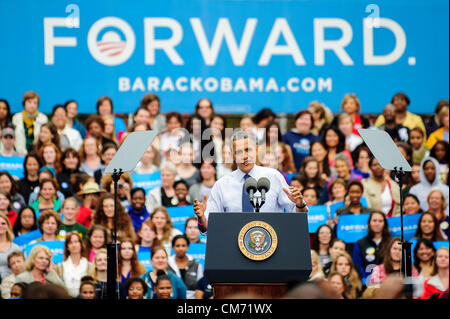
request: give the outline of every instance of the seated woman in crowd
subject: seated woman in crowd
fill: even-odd
[[[449,143],[449,107],[445,106],[439,111],[438,116],[439,122],[440,122],[442,126],[432,133],[430,135],[427,140],[425,145],[427,149],[432,149],[435,144],[439,141],[443,141]]]
[[[433,266],[430,275],[431,277],[425,281],[424,286],[423,293],[420,299],[427,299],[436,294],[440,297],[444,294],[445,291],[448,291],[449,285],[449,249],[445,247],[441,247],[436,251],[433,263]]]
[[[93,225],[89,228],[85,239],[86,247],[86,255],[89,262],[93,263],[95,257],[100,250],[106,248],[106,243],[109,242],[109,237],[108,230],[104,227],[100,225]]]
[[[39,195],[37,200],[33,202],[30,206],[34,209],[37,217],[43,212],[47,210],[53,210],[59,212],[61,208],[62,203],[57,196],[57,184],[54,179],[44,179],[40,182],[39,191]]]
[[[167,127],[165,114],[160,113],[160,100],[157,95],[152,93],[148,93],[141,99],[140,107],[144,107],[148,109],[150,113],[149,115],[149,119],[148,123],[151,129],[159,133]]]
[[[96,285],[96,292],[95,299],[108,299],[107,292],[107,286],[108,288],[107,279],[107,249],[103,248],[99,250],[94,259],[94,273],[93,277],[95,281]],[[119,295],[119,299],[126,299],[127,293],[125,288],[123,284],[118,280],[116,283],[118,289]]]
[[[114,157],[116,153],[118,150],[118,146],[115,144],[105,144],[102,148],[101,153],[102,167],[94,171],[93,175],[96,183],[101,184],[102,177],[104,176],[104,172],[106,168]]]
[[[312,130],[312,133],[318,136],[323,136],[324,130],[328,125],[330,125],[333,120],[333,115],[329,108],[322,103],[318,101],[312,101],[308,106],[308,111],[312,114],[314,122],[314,126]]]
[[[345,149],[350,152],[353,152],[357,147],[363,143],[362,139],[359,135],[359,133],[355,133],[353,129],[354,127],[353,122],[353,118],[348,113],[343,113],[338,116],[337,125],[339,129],[345,138]]]
[[[125,284],[125,288],[127,292],[127,298],[137,300],[142,299],[146,296],[148,291],[148,287],[144,280],[142,278],[138,277],[133,277],[128,280],[127,280]]]
[[[162,206],[155,208],[151,215],[151,220],[156,227],[157,237],[161,242],[166,249],[168,256],[171,250],[172,240],[176,235],[180,235],[182,233],[178,229],[174,228],[170,217],[168,212],[166,208]]]
[[[324,182],[328,182],[330,178],[330,177],[335,175],[335,170],[333,166],[332,170],[329,165],[328,156],[328,154],[326,146],[322,140],[320,140],[312,143],[310,150],[310,155],[316,159],[319,164],[319,168],[320,174],[321,177]]]
[[[139,277],[145,274],[146,270],[145,266],[141,264],[138,260],[137,254],[134,245],[134,241],[130,238],[122,238],[119,244],[118,253],[118,281],[119,279],[124,286],[127,280],[133,277]]]
[[[336,176],[329,179],[328,185],[330,185],[332,181],[336,178],[340,178],[342,179],[347,183],[351,180],[359,180],[357,181],[363,180],[361,176],[357,174],[355,174],[351,168],[351,164],[348,158],[345,154],[341,153],[340,153],[335,156],[335,164]]]
[[[178,153],[179,163],[175,163],[177,167],[177,175],[176,179],[182,179],[186,181],[189,187],[195,184],[200,174],[199,170],[192,164],[194,159],[193,155],[193,148],[191,143],[181,143]]]
[[[99,169],[103,168],[104,165],[101,163],[100,150],[100,145],[95,137],[91,136],[87,136],[84,141],[80,149],[80,156],[81,162],[80,171],[84,172],[90,175],[90,176],[94,176],[94,172]]]
[[[335,237],[334,233],[331,227],[327,225],[322,225],[317,229],[312,246],[312,250],[313,250],[319,255],[320,263],[321,267],[323,267],[331,261],[331,257],[329,253],[330,246]]]
[[[61,172],[61,152],[59,148],[54,144],[50,142],[46,143],[39,148],[38,153],[42,161],[43,165],[44,166],[53,168],[57,174],[58,173]]]
[[[346,197],[348,196],[349,200],[349,204],[342,208],[336,210],[335,223],[337,225],[338,216],[342,215],[351,214],[355,214],[355,215],[371,213],[373,210],[370,208],[366,207],[361,204],[361,198],[364,191],[364,187],[360,181],[356,180],[351,180],[347,185],[347,190]]]
[[[131,218],[135,232],[137,232],[141,228],[141,224],[150,217],[150,213],[147,210],[145,206],[145,190],[142,188],[133,188],[130,192],[131,200],[131,204],[128,208],[128,214]]]
[[[55,271],[51,267],[51,262],[53,255],[49,248],[45,246],[41,245],[37,245],[33,247],[25,263],[25,270],[23,273],[16,275],[16,283],[24,283],[29,284],[34,282],[47,283],[51,283],[59,285],[64,286],[63,282]]]
[[[189,189],[188,184],[185,180],[181,179],[174,183],[175,194],[177,198],[178,202],[177,207],[186,206],[193,204],[189,194]]]
[[[400,215],[400,189],[397,183],[385,174],[385,169],[380,164],[376,158],[372,157],[370,160],[369,164],[371,171],[371,177],[362,180],[364,187],[364,196],[367,200],[369,207],[375,210],[383,212],[387,217],[398,216]]]
[[[117,184],[117,191],[118,199],[125,210],[127,210],[131,204],[131,190],[133,187],[133,182],[129,173],[123,173],[120,177]],[[112,178],[112,174],[106,174],[102,179],[102,189],[106,190],[110,194],[114,195],[115,192],[113,179]]]
[[[75,149],[71,148],[67,148],[62,154],[61,158],[62,168],[61,172],[57,173],[57,180],[62,192],[66,198],[73,196],[74,194],[70,186],[70,179],[73,174],[80,173],[81,160],[79,154]]]
[[[187,288],[183,281],[175,274],[169,270],[168,259],[168,254],[165,248],[161,246],[157,246],[151,250],[151,262],[153,266],[153,270],[144,274],[142,277],[145,281],[149,288],[147,294],[146,299],[153,299],[153,293],[157,280],[157,275],[158,271],[163,271],[169,276],[173,289],[171,296],[171,299],[186,299]]]
[[[346,252],[346,246],[345,242],[340,239],[336,238],[334,238],[331,242],[328,249],[328,253],[330,257],[330,261],[323,265],[322,269],[326,277],[328,278],[333,263],[336,259],[339,254],[345,252]]]
[[[373,268],[371,275],[366,280],[367,285],[374,285],[382,283],[386,278],[390,274],[396,273],[400,274],[401,262],[402,250],[401,239],[398,237],[393,237],[387,245],[386,244],[382,253],[383,263],[380,264]],[[414,266],[412,268],[412,275],[414,278],[418,278],[418,273]]]
[[[417,230],[415,235],[412,239],[417,239],[424,238],[428,239],[432,241],[443,241],[448,239],[441,230],[439,226],[439,222],[434,214],[428,212],[424,212],[420,217]]]
[[[375,211],[370,214],[368,222],[368,234],[363,238],[357,241],[354,246],[353,251],[353,260],[361,275],[361,278],[364,284],[366,279],[370,275],[373,268],[383,262],[381,252],[386,244],[390,242],[391,236],[387,221],[386,216],[383,212]]]
[[[416,127],[409,131],[409,140],[408,140],[411,146],[412,150],[412,160],[413,164],[419,164],[422,162],[423,158],[428,157],[429,153],[425,146],[425,134],[420,128]]]
[[[439,179],[440,183],[448,185],[447,181],[449,169],[449,160],[450,156],[449,149],[449,143],[444,141],[438,141],[433,147],[430,152],[430,157],[434,158],[438,161],[440,169]]]
[[[419,274],[417,281],[416,287],[419,291],[415,293],[420,296],[422,295],[423,285],[426,280],[430,278],[430,275],[433,265],[434,256],[436,252],[436,248],[434,247],[433,242],[424,238],[420,238],[422,239],[418,239],[413,251],[414,261],[414,266],[417,270]]]
[[[37,141],[34,143],[33,150],[34,152],[38,153],[40,148],[44,145],[48,143],[52,143],[55,144],[60,150],[60,139],[57,128],[52,122],[49,122],[42,125],[39,134]]]
[[[345,95],[341,103],[340,110],[344,111],[344,113],[348,114],[352,118],[353,128],[353,133],[359,135],[357,130],[361,128],[369,128],[370,124],[369,120],[363,116],[358,113],[361,111],[361,104],[358,97],[354,93],[350,93]],[[337,125],[337,121],[338,117],[335,117],[333,121],[332,125]]]
[[[345,137],[337,127],[331,126],[326,129],[324,134],[323,140],[326,148],[329,166],[335,168],[335,158],[339,153],[343,153],[348,159],[349,165],[349,169],[353,169],[353,160],[351,156],[350,152],[345,149]]]
[[[110,239],[114,228],[114,216],[115,214],[114,195],[110,194],[106,194],[101,197],[98,209],[94,215],[92,223],[96,225],[100,225],[104,227],[108,230],[110,234]],[[119,242],[122,238],[129,237],[135,240],[135,233],[133,225],[131,219],[125,211],[122,205],[117,205],[116,209],[117,213],[117,239]]]
[[[192,216],[187,219],[185,223],[185,234],[188,239],[190,243],[204,243],[204,241],[200,239],[200,232],[198,228],[198,222],[196,217]]]
[[[39,171],[38,179],[39,181],[38,186],[34,188],[33,192],[31,193],[29,197],[28,204],[30,205],[38,199],[40,192],[40,186],[39,186],[42,182],[42,181],[46,179],[50,179],[54,181],[57,185],[56,174],[56,172],[52,169],[54,168],[47,167],[42,167]],[[60,191],[56,189],[56,195],[57,197],[61,203],[63,202],[65,198],[64,194]]]
[[[88,230],[87,228],[76,221],[76,217],[79,210],[78,204],[75,198],[69,196],[63,203],[61,208],[62,220],[62,224],[59,229],[59,237],[65,239],[68,234],[74,231],[80,235],[82,239],[86,237]]]
[[[348,298],[352,299],[356,299],[360,297],[363,290],[363,286],[360,279],[359,275],[350,255],[346,252],[338,254],[336,258],[333,262],[331,269],[331,273],[337,272],[343,276],[348,287]]]
[[[334,272],[329,274],[328,279],[329,284],[330,282],[330,287],[335,291],[339,299],[348,299],[348,290],[347,283],[345,280],[344,276],[338,272]]]
[[[37,229],[37,220],[35,212],[31,207],[27,206],[26,205],[19,213],[17,217],[16,222],[13,227],[13,232],[16,237],[20,236],[35,230]]]
[[[447,205],[444,194],[443,194],[442,190],[438,189],[439,188],[435,188],[430,191],[427,198],[428,208],[428,212],[432,214],[436,217],[440,229],[444,236],[448,238],[449,234],[449,217],[446,213],[446,209]]]
[[[58,104],[53,107],[51,116],[51,120],[55,125],[57,129],[57,132],[60,138],[60,144],[58,145],[61,151],[63,151],[68,148],[72,148],[78,151],[82,143],[82,139],[81,135],[77,130],[67,126],[67,110],[62,104]]]
[[[319,163],[314,157],[309,156],[304,159],[300,169],[299,174],[301,181],[302,185],[306,187],[311,187],[316,189],[319,194],[319,198],[322,198],[322,192],[327,191],[323,189],[326,185],[320,175]]]
[[[328,190],[329,198],[329,200],[324,204],[330,206],[331,205],[336,203],[343,202],[345,201],[347,184],[346,183],[343,179],[339,178],[332,180]]]
[[[195,286],[198,280],[203,277],[203,271],[202,267],[199,262],[195,260],[192,256],[186,253],[189,247],[189,241],[187,237],[182,234],[174,237],[172,241],[172,249],[174,250],[175,254],[169,257],[168,262],[169,270],[173,271],[176,275],[182,279],[186,286],[187,291],[186,295],[187,299],[194,299],[195,291]]]
[[[141,225],[141,226],[137,232],[137,237],[135,249],[138,254],[140,251],[149,251],[153,248],[157,246],[162,246],[161,241],[157,237],[157,233],[155,224],[148,217]]]
[[[423,160],[421,164],[420,177],[420,183],[415,185],[411,187],[409,193],[416,195],[420,202],[420,206],[423,211],[428,211],[428,206],[427,197],[432,188],[439,188],[443,193],[445,197],[445,201],[448,208],[449,190],[448,185],[441,184],[439,181],[440,172],[440,168],[439,164],[435,158],[428,157]]]
[[[325,278],[325,274],[323,272],[322,267],[320,263],[320,259],[319,256],[315,250],[311,250],[311,257],[312,269],[308,279],[308,281],[313,281],[319,279],[323,279]]]
[[[10,194],[3,190],[0,190],[0,214],[7,217],[12,227],[14,227],[18,215],[12,208],[12,204]]]
[[[360,145],[352,154],[353,155],[354,154],[355,163],[353,172],[356,174],[360,175],[363,179],[371,177],[370,176],[370,170],[369,161],[372,156],[372,155],[368,147],[364,145]]]
[[[319,193],[317,189],[312,187],[305,187],[302,191],[302,192],[306,205],[310,206],[314,206],[319,204]]]
[[[116,144],[115,141],[109,138],[105,137],[104,133],[105,127],[104,121],[103,121],[102,117],[97,115],[89,116],[85,123],[85,125],[87,132],[88,136],[93,136],[96,140],[98,145],[102,146],[108,143],[115,144]],[[118,129],[116,125],[115,126],[116,130]]]
[[[192,202],[196,199],[202,200],[205,194],[208,198],[217,179],[216,163],[210,160],[204,160],[201,164],[199,177],[197,183],[192,185],[189,189],[190,198]]]
[[[117,146],[118,142],[115,132],[115,119],[114,115],[110,114],[106,114],[101,116],[102,119],[104,123],[104,129],[103,136],[106,138],[112,140]]]
[[[146,206],[148,211],[151,212],[157,207],[161,206],[168,207],[172,207],[177,205],[178,201],[175,195],[174,184],[177,171],[176,167],[173,163],[169,162],[165,162],[160,166],[161,174],[161,180],[162,186],[154,189],[149,192],[146,199]]]
[[[78,232],[74,231],[69,233],[65,239],[64,252],[64,261],[58,264],[57,263],[56,271],[62,280],[70,295],[74,298],[78,296],[82,276],[92,276],[94,272],[94,266],[90,263],[86,257],[86,248],[82,239]]]
[[[170,112],[166,114],[167,128],[168,129],[162,132],[156,137],[152,143],[160,152],[161,158],[162,160],[166,160],[167,152],[172,148],[178,149],[184,136],[184,131],[179,129],[182,128],[182,119],[181,115],[177,112]]]
[[[160,155],[158,150],[152,145],[150,145],[143,155],[139,163],[138,163],[134,172],[137,174],[151,174],[156,172],[159,171],[160,161]]]
[[[25,203],[28,203],[30,194],[34,191],[35,187],[38,187],[39,183],[39,171],[42,166],[41,158],[35,153],[28,153],[24,160],[24,177],[18,181],[18,192],[23,196]]]
[[[59,229],[62,223],[61,219],[59,215],[56,211],[51,210],[47,210],[40,215],[38,219],[38,227],[42,235],[43,236],[39,238],[30,242],[29,245],[36,243],[44,241],[49,241],[62,240],[58,235],[59,233]]]
[[[419,200],[416,196],[412,194],[409,194],[404,197],[403,206],[405,216],[406,215],[411,215],[415,214],[422,213]]]
[[[0,171],[0,190],[4,190],[6,192],[10,194],[12,203],[12,208],[17,214],[24,206],[25,208],[26,204],[23,197],[18,191],[16,182],[9,172],[5,171]]]

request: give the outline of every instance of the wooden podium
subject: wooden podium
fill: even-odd
[[[290,284],[306,281],[312,270],[307,215],[306,213],[210,213],[208,223],[208,236],[205,259],[205,277],[213,285],[215,298],[220,299],[237,298],[241,299],[252,298],[277,299],[285,296]]]

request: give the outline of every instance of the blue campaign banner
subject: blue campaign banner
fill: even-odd
[[[205,268],[204,269],[205,258],[206,248],[206,244],[202,243],[191,243],[186,253],[186,254],[190,255],[197,261],[202,265],[203,271]],[[175,253],[172,248],[171,251],[171,255],[172,255],[176,254]]]
[[[417,230],[418,224],[421,214],[416,214],[412,215],[403,215],[403,235],[405,240],[409,240],[415,236]],[[396,216],[398,217],[393,217],[387,218],[388,224],[392,237],[401,237],[401,223],[400,216]]]
[[[367,226],[368,222],[369,214],[362,214],[360,215],[343,215],[339,216],[337,232],[337,238],[341,239],[346,243],[353,243],[357,241],[367,235]]]
[[[345,203],[346,202],[342,201],[330,205],[330,218],[333,219],[335,215],[337,209],[339,209],[345,207]]]
[[[3,44],[0,53],[0,95],[9,101],[13,113],[21,111],[23,92],[32,89],[40,94],[40,110],[50,114],[52,105],[74,99],[79,102],[79,113],[94,113],[97,98],[106,94],[114,100],[114,112],[134,112],[144,94],[151,92],[159,95],[163,113],[173,110],[192,113],[196,102],[202,97],[211,98],[217,113],[254,113],[266,106],[288,113],[295,113],[316,99],[330,107],[333,112],[338,112],[343,96],[352,91],[360,98],[363,113],[379,112],[399,90],[410,96],[409,112],[431,114],[437,101],[449,97],[449,2],[445,0],[340,0],[294,0],[288,1],[266,0],[191,0],[180,5],[180,1],[103,0],[89,1],[22,0],[18,1],[0,1],[0,38]],[[59,80],[67,77],[67,71],[71,74],[71,82]]]
[[[287,175],[289,182],[289,183],[293,180],[291,179],[299,174],[297,173],[288,173]]]
[[[146,194],[153,189],[159,187],[161,187],[161,174],[159,171],[151,174],[132,174],[131,177],[133,182],[133,186],[143,188],[146,192]]]
[[[25,256],[29,256],[30,253],[33,247],[37,245],[43,245],[49,248],[53,255],[52,258],[52,262],[53,264],[57,264],[63,261],[64,253],[64,246],[65,242],[64,241],[60,241],[56,240],[58,241],[43,241],[37,242],[33,244],[28,244],[25,248],[24,252]]]
[[[147,271],[151,271],[153,268],[152,269],[151,258],[151,251],[150,247],[145,247],[139,246],[139,251],[138,249],[137,255],[139,262],[145,266],[147,270]]]
[[[179,230],[183,233],[185,232],[185,226],[186,220],[190,217],[196,216],[193,209],[193,205],[186,205],[188,206],[174,207],[167,207],[168,212],[172,222],[173,226]]]
[[[24,157],[18,156],[4,156],[0,155],[0,171],[7,171],[14,177],[16,177],[20,179],[24,177]]]
[[[26,245],[30,242],[41,237],[42,237],[42,235],[39,229],[37,229],[35,230],[22,235],[18,236],[14,238],[13,243],[17,244],[20,248],[23,251]]]
[[[315,233],[320,226],[326,223],[328,219],[328,215],[327,206],[323,205],[317,205],[313,206],[309,206],[308,209],[308,225],[309,233]]]

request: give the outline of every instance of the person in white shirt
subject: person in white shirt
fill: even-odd
[[[207,232],[209,212],[237,212],[248,211],[248,205],[245,193],[244,186],[245,178],[252,177],[257,180],[264,176],[270,180],[270,190],[267,192],[265,204],[260,209],[261,212],[308,212],[308,208],[303,199],[300,189],[294,186],[288,186],[283,176],[276,170],[271,168],[259,166],[255,164],[256,160],[257,148],[254,136],[250,133],[241,131],[237,131],[230,139],[230,145],[232,149],[233,159],[238,168],[234,171],[224,176],[215,183],[208,198],[204,197],[202,203],[196,198],[194,202],[194,211],[197,216],[199,229],[203,234]]]
[[[63,105],[56,105],[53,109],[51,117],[51,120],[55,125],[57,127],[58,133],[60,136],[60,142],[62,150],[69,148],[73,148],[78,152],[83,142],[83,139],[78,131],[72,128],[67,125],[67,112]]]

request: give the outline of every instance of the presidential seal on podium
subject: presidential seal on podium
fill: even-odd
[[[259,261],[267,259],[274,253],[277,247],[278,241],[277,235],[273,228],[268,223],[261,221],[252,221],[244,226],[239,233],[238,238],[238,245],[243,255],[252,260]]]

